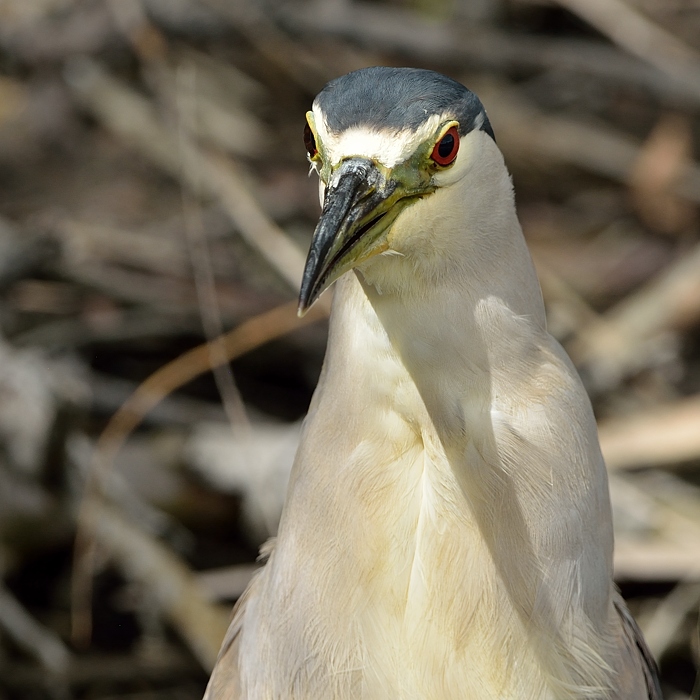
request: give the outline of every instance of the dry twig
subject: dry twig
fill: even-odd
[[[219,155],[203,153],[189,140],[179,144],[176,137],[161,122],[154,107],[144,98],[111,76],[96,62],[86,59],[72,63],[66,74],[66,79],[74,94],[83,106],[97,116],[106,127],[175,178],[187,178],[185,184],[198,195],[216,196],[245,240],[266,259],[295,290],[300,286],[305,256],[295,243],[269,219],[250,193],[238,168],[229,160]],[[181,166],[182,156],[195,166],[184,170]]]
[[[217,296],[215,279],[200,207],[196,200],[183,187],[182,192],[182,206],[186,237],[190,255],[204,333],[207,340],[210,353],[210,363],[217,388],[232,429],[239,442],[244,461],[250,461],[250,426],[247,414],[227,359],[223,336],[224,330]],[[179,69],[177,75],[179,143],[181,148],[182,181],[193,181],[200,169],[198,162],[191,160],[199,155],[196,150],[187,148],[187,138],[185,134],[189,123],[198,118],[181,104],[188,101],[185,96],[196,92],[196,67]]]
[[[700,396],[695,396],[666,406],[662,406],[637,414],[612,418],[599,425],[599,433],[603,452],[609,469],[621,469],[648,466],[668,466],[688,461],[700,459]]]
[[[65,673],[71,660],[71,653],[59,637],[55,635],[53,631],[45,627],[35,620],[4,585],[0,581],[0,626],[23,648],[38,659],[41,664],[49,671],[60,674]]]
[[[629,180],[642,152],[642,146],[629,136],[601,124],[594,125],[568,118],[543,113],[511,87],[500,81],[477,81],[474,87],[485,103],[504,152],[528,157],[532,162],[541,162],[543,158],[576,166],[593,173],[626,184]],[[693,203],[700,203],[700,165],[688,164],[677,178],[671,191]]]
[[[695,582],[691,583],[681,582],[656,607],[650,618],[644,626],[645,638],[650,649],[655,658],[660,659],[672,643],[674,638],[690,613],[697,609],[700,604],[700,583]]]
[[[610,481],[613,503],[626,503],[636,516],[644,514],[645,532],[628,532],[616,527],[615,568],[616,576],[621,579],[636,580],[697,580],[700,576],[700,500],[692,495],[686,503],[656,478],[648,481],[612,473]]]
[[[129,578],[143,584],[154,598],[166,617],[170,620],[186,641],[206,671],[212,669],[229,621],[229,608],[213,605],[205,600],[189,568],[169,549],[137,527],[107,503],[92,499],[84,512],[84,522],[88,523],[97,542],[112,555]]]
[[[219,340],[224,353],[213,359],[209,342],[199,346],[161,368],[145,380],[112,417],[98,439],[92,464],[88,477],[78,522],[78,531],[76,536],[74,573],[72,585],[73,631],[75,641],[86,640],[90,634],[90,584],[95,554],[95,542],[91,534],[95,526],[90,517],[92,502],[97,501],[105,476],[111,469],[117,454],[130,434],[139,424],[145,415],[166,396],[201,374],[212,369],[212,359],[228,362],[262,344],[325,317],[328,313],[324,305],[316,305],[301,319],[297,316],[295,303],[290,303],[248,320]]]
[[[695,80],[683,79],[602,43],[569,37],[532,36],[500,30],[492,26],[471,27],[452,21],[441,22],[421,17],[417,12],[370,2],[330,3],[325,0],[280,4],[275,11],[284,24],[294,29],[318,36],[337,36],[385,52],[394,52],[401,56],[410,56],[413,60],[450,65],[473,66],[495,72],[520,71],[524,68],[540,70],[566,70],[578,75],[590,76],[613,86],[632,86],[675,105],[700,106],[700,91]]]
[[[588,326],[582,329],[577,339],[569,345],[569,349],[575,362],[586,366],[597,389],[605,388],[609,390],[629,374],[664,361],[675,354],[675,332],[689,327],[700,318],[700,244],[679,259],[641,289],[624,299]]]
[[[557,2],[585,20],[626,50],[658,68],[674,78],[683,82],[693,94],[700,95],[700,54],[675,36],[658,25],[622,0],[557,0]]]

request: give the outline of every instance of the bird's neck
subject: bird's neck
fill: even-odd
[[[416,213],[415,221],[436,220],[435,230],[412,229],[411,215],[402,218],[404,249],[380,257],[337,282],[324,372],[314,399],[285,508],[296,529],[280,526],[280,558],[287,543],[315,568],[320,591],[348,601],[361,590],[369,616],[345,620],[361,636],[381,634],[380,644],[399,653],[417,653],[414,666],[420,670],[447,638],[460,646],[472,672],[488,674],[489,660],[499,653],[521,672],[495,682],[492,697],[517,697],[515,686],[527,677],[533,688],[543,683],[557,691],[529,693],[533,697],[577,698],[608,682],[603,656],[610,617],[612,531],[606,481],[591,409],[572,367],[546,329],[539,286],[517,222],[507,178],[488,183],[484,192],[465,193],[458,219],[468,225],[463,238],[443,237],[451,222],[438,220],[446,209],[437,190]],[[493,206],[499,217],[474,220],[474,196]],[[430,244],[442,249],[432,262],[412,254],[411,243],[430,253]],[[462,675],[455,664],[454,689],[474,686]],[[318,530],[318,522],[336,522],[338,530]],[[396,659],[389,666],[411,667],[412,660]],[[412,646],[420,638],[426,648]]]
[[[527,367],[518,368],[518,358],[530,358],[533,346],[552,341],[546,330],[544,306],[537,277],[516,216],[511,184],[504,169],[489,168],[469,179],[478,185],[463,188],[460,198],[440,190],[408,210],[390,253],[373,258],[355,271],[368,305],[357,325],[372,326],[377,320],[398,360],[411,376],[448,449],[451,432],[464,436],[465,416],[457,416],[455,401],[474,414],[465,423],[477,423],[480,415],[489,414],[498,377],[514,382]],[[432,222],[425,230],[425,221]]]
[[[386,581],[398,581],[397,568],[406,567],[406,621],[413,615],[456,615],[456,622],[509,621],[488,634],[514,652],[514,622],[530,630],[525,634],[538,659],[532,662],[557,684],[607,682],[600,660],[609,623],[612,537],[606,481],[590,407],[571,366],[545,329],[539,295],[499,295],[495,284],[488,294],[470,295],[450,284],[436,285],[410,300],[346,275],[338,287],[327,360],[338,385],[325,387],[339,419],[359,413],[361,430],[345,422],[341,440],[374,451],[372,463],[353,464],[349,483],[357,503],[380,503],[384,514],[368,526],[385,545],[393,567]],[[455,610],[450,602],[444,610],[427,610],[413,596],[414,586],[443,591],[446,600],[463,600]],[[572,651],[576,643],[560,635],[561,624],[581,632],[582,653]],[[415,573],[415,563],[428,559],[435,568],[435,582]],[[439,573],[451,555],[455,569]]]
[[[533,663],[561,682],[578,684],[578,667],[604,682],[599,663],[610,613],[612,535],[606,481],[592,417],[583,392],[570,367],[539,323],[514,313],[502,299],[488,298],[472,302],[443,291],[403,309],[403,300],[381,295],[347,275],[337,287],[325,373],[328,380],[312,413],[312,425],[321,425],[326,437],[334,430],[336,455],[328,458],[344,467],[323,475],[313,491],[325,492],[328,478],[339,491],[332,504],[350,503],[345,521],[350,533],[372,532],[360,540],[361,551],[348,553],[353,561],[363,561],[376,546],[379,558],[368,566],[377,599],[405,605],[406,620],[442,619],[450,634],[460,635],[459,625],[472,625],[469,634],[483,635],[515,654],[519,645],[526,644],[540,656]],[[561,626],[581,632],[583,654],[577,657],[560,633]],[[405,588],[391,595],[382,582],[395,588],[404,580]],[[432,591],[429,605],[421,597],[421,591]]]

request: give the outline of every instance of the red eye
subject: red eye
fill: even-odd
[[[318,151],[317,150],[315,139],[312,131],[308,123],[306,123],[304,129],[304,141],[305,145],[309,158],[314,158]]]
[[[446,166],[452,163],[455,159],[459,149],[459,134],[456,127],[453,126],[446,132],[435,146],[431,155],[431,159],[439,165]]]

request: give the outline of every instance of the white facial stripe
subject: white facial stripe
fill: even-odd
[[[333,166],[337,165],[345,156],[362,156],[370,158],[390,168],[407,159],[419,145],[433,134],[440,123],[447,119],[442,115],[432,115],[417,131],[405,130],[398,132],[390,130],[376,130],[363,126],[353,127],[339,134],[335,134],[329,130],[323,115],[318,107],[314,105],[313,109],[315,125],[319,139],[329,157]]]

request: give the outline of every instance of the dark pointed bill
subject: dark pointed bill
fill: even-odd
[[[380,236],[388,227],[398,213],[394,194],[397,189],[397,182],[388,179],[370,159],[356,157],[344,160],[334,172],[326,192],[322,213],[314,233],[306,263],[299,298],[299,314],[303,315],[325,289],[346,271],[384,249]]]

